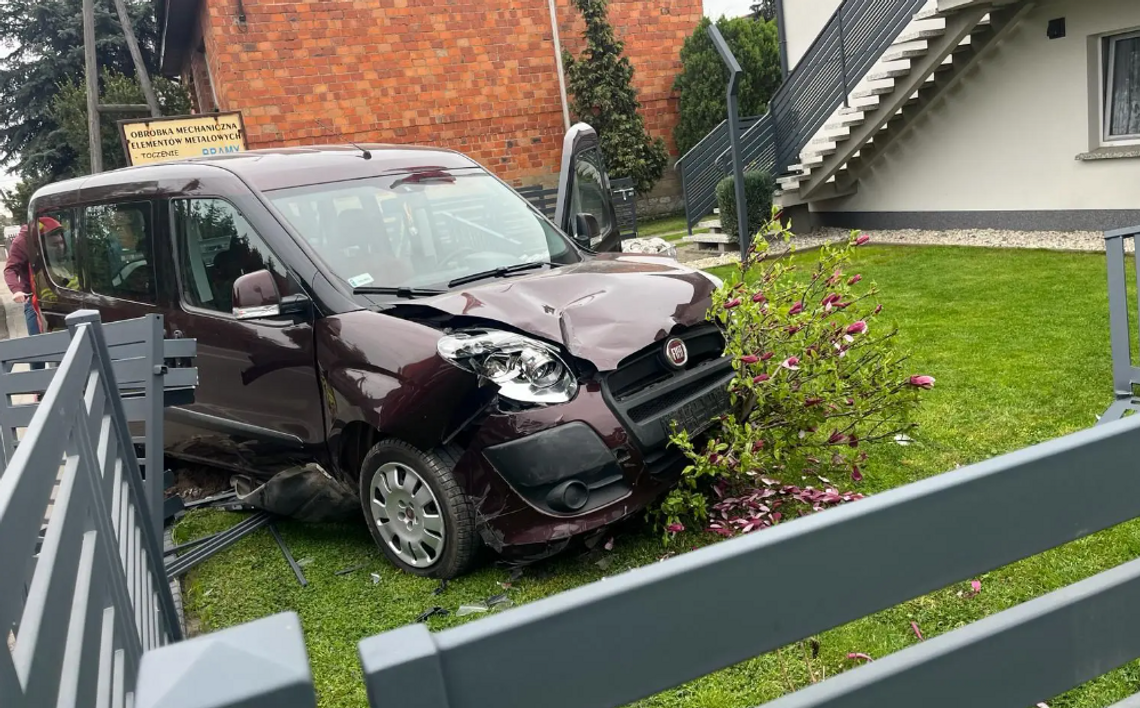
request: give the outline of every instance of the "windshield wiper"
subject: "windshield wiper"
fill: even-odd
[[[353,288],[353,294],[368,295],[394,295],[398,297],[404,298],[427,297],[443,294],[447,291],[436,289],[405,287],[361,286]]]
[[[449,287],[454,287],[491,277],[505,277],[511,274],[523,271],[535,269],[545,266],[558,267],[558,264],[547,261],[534,261],[499,267],[471,274],[452,279],[448,284]]]

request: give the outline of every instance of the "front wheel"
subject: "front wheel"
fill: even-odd
[[[472,566],[478,552],[478,536],[475,529],[473,505],[454,477],[455,457],[446,449],[425,453],[401,441],[387,440],[374,445],[363,461],[360,478],[360,498],[367,524],[374,540],[386,557],[402,570],[420,576],[450,579],[463,574]]]

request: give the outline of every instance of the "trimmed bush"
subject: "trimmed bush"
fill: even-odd
[[[762,230],[766,223],[771,219],[773,199],[776,185],[775,179],[768,173],[763,171],[751,171],[744,174],[745,193],[748,207],[748,234],[755,234]],[[730,175],[717,184],[716,192],[721,222],[724,232],[738,239],[734,178]]]

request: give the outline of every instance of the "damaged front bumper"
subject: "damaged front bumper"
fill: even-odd
[[[491,413],[480,425],[456,468],[476,506],[483,538],[495,550],[561,541],[619,521],[645,508],[676,481],[687,462],[682,454],[669,444],[674,424],[697,437],[729,408],[727,386],[733,375],[730,360],[720,355],[724,344],[715,330],[703,329],[691,331],[685,339],[693,356],[686,369],[671,371],[660,360],[656,344],[629,358],[615,370],[583,383],[578,395],[569,403],[524,411]]]

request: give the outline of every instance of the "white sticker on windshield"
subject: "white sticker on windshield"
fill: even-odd
[[[370,274],[366,273],[348,279],[347,281],[351,287],[361,287],[375,282],[373,278]]]

